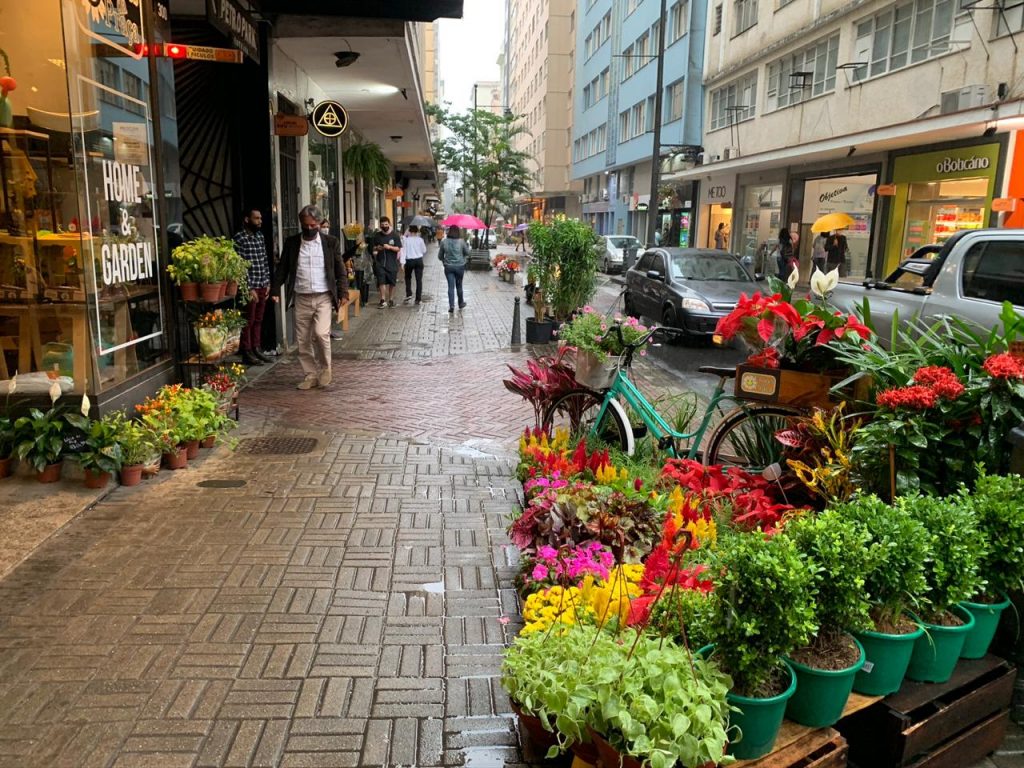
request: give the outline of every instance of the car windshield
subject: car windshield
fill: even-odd
[[[610,237],[609,241],[612,246],[616,248],[628,248],[638,243],[637,239],[633,237]]]
[[[729,256],[718,256],[711,254],[678,254],[672,256],[670,264],[671,276],[676,279],[703,281],[738,281],[747,282],[750,278],[741,265]]]

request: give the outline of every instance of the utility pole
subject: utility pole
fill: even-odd
[[[658,195],[660,181],[661,137],[664,81],[664,61],[666,26],[667,0],[660,0],[659,30],[658,37],[655,103],[654,108],[653,148],[651,178],[651,189],[648,207],[647,245],[652,247],[655,242],[655,234],[658,223],[660,203]]]

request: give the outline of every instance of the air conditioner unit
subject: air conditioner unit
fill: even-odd
[[[740,147],[727,147],[723,149],[722,156],[723,160],[737,159],[740,155]]]
[[[984,106],[993,100],[990,87],[984,84],[978,84],[948,91],[941,93],[940,104],[940,114],[946,114]]]

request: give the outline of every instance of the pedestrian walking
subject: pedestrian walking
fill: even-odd
[[[402,237],[392,229],[391,222],[388,217],[381,217],[379,230],[375,232],[371,240],[371,245],[374,261],[374,272],[380,295],[379,307],[394,306],[393,291],[397,281],[399,263],[398,254],[402,247]]]
[[[261,230],[262,222],[261,210],[253,208],[246,213],[243,223],[243,228],[232,237],[236,251],[249,262],[247,278],[249,289],[249,301],[246,311],[246,325],[242,331],[239,347],[243,364],[251,366],[271,362],[270,358],[263,355],[261,348],[262,323],[270,291],[270,268],[265,239]]]
[[[415,225],[410,225],[407,236],[403,240],[400,263],[404,267],[406,296],[403,303],[409,304],[413,299],[412,284],[414,274],[416,283],[415,304],[420,305],[422,298],[422,288],[424,264],[424,257],[427,251],[427,247],[419,232],[419,227]]]
[[[787,280],[789,275],[795,266],[794,247],[791,234],[787,228],[782,228],[779,233],[778,241],[773,251],[776,257],[779,278],[784,281]]]
[[[320,231],[321,214],[317,206],[307,205],[299,213],[301,233],[285,239],[274,281],[274,301],[281,286],[286,286],[289,306],[294,305],[295,331],[299,360],[305,376],[298,388],[304,390],[328,386],[332,380],[332,363],[330,334],[332,319],[338,307],[348,302],[348,278],[339,240]]]
[[[812,264],[819,270],[823,272],[827,271],[826,266],[827,257],[826,252],[826,243],[830,233],[828,231],[817,234],[812,242]]]
[[[447,236],[441,243],[438,256],[444,266],[444,271],[448,286],[448,293],[449,313],[454,313],[456,294],[458,299],[458,308],[462,311],[466,306],[463,291],[463,279],[470,250],[468,245],[461,235],[460,227],[452,226],[447,229]]]
[[[847,270],[847,260],[849,251],[847,238],[837,230],[828,237],[825,245],[826,255],[826,271],[830,271],[834,269],[838,269],[840,278],[846,276]]]
[[[715,244],[715,248],[719,250],[727,250],[728,246],[728,239],[729,235],[724,222],[720,222],[714,235]]]

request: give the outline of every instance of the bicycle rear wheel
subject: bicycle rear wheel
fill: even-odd
[[[552,434],[559,428],[564,428],[573,439],[589,435],[594,427],[604,401],[603,396],[591,390],[581,388],[569,391],[557,398],[545,413],[543,427]],[[596,430],[597,437],[603,442],[629,453],[630,445],[628,428],[617,409],[608,407]]]
[[[703,455],[704,465],[718,464],[746,469],[752,471],[759,471],[775,463],[782,463],[784,448],[774,437],[777,432],[792,425],[804,412],[797,408],[773,405],[756,405],[752,406],[741,406],[727,415],[710,436],[707,449]]]

